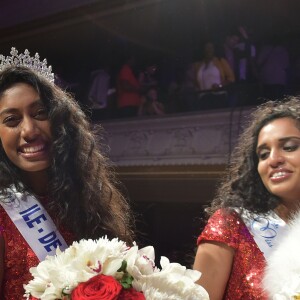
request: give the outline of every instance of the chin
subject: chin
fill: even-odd
[[[39,163],[41,164],[37,164],[28,166],[20,166],[19,168],[24,172],[32,173],[33,172],[41,172],[45,171],[49,168],[50,164],[48,163]]]

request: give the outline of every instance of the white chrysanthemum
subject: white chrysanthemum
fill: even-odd
[[[150,288],[148,287],[147,289],[145,288],[143,293],[146,299],[149,300],[166,300],[164,299],[173,300],[182,300],[182,297],[179,295],[173,295],[175,294],[170,295],[168,294],[151,287]]]
[[[30,293],[34,296],[43,300],[54,299],[61,299],[61,295],[64,288],[68,287],[72,290],[81,282],[85,282],[97,274],[101,274],[114,276],[121,265],[128,248],[124,242],[117,239],[109,240],[105,237],[98,240],[82,240],[79,242],[75,242],[67,249],[63,253],[58,249],[55,256],[49,256],[35,268],[31,268],[30,272],[32,273],[34,279],[29,282],[25,287],[26,293]]]
[[[143,291],[147,300],[173,299],[198,300],[208,300],[209,297],[205,289],[199,285],[195,284],[195,281],[199,279],[201,275],[201,273],[197,271],[187,269],[183,266],[179,264],[175,263],[170,263],[166,257],[162,257],[161,262],[162,270],[159,272],[155,272],[151,274],[142,276],[137,280],[133,280],[133,287],[139,291]]]
[[[42,300],[46,300],[61,299],[61,291],[54,287],[52,283],[48,284],[47,287],[42,290],[35,286],[35,283],[30,282],[26,287],[26,293],[30,293],[33,296],[37,298]]]
[[[177,294],[171,291],[169,292],[165,292],[151,287],[147,287],[148,288],[143,292],[146,300],[167,300],[165,299],[172,300],[194,300],[209,299],[207,293],[205,293],[190,291],[191,292],[190,294],[186,293],[186,296],[182,293]]]

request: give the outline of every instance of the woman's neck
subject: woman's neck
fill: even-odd
[[[23,172],[22,174],[23,183],[31,189],[35,195],[39,196],[43,196],[47,195],[48,191],[48,186],[49,180],[47,170],[41,170],[43,171],[31,172]]]
[[[294,204],[288,205],[284,203],[282,203],[278,205],[275,210],[276,214],[287,223],[291,220],[297,211],[299,211],[300,207],[299,204]]]

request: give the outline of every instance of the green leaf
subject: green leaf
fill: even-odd
[[[121,267],[116,271],[118,272],[126,272],[127,265],[127,261],[123,260],[122,263]]]
[[[127,273],[125,273],[122,278],[120,282],[120,283],[124,289],[128,289],[132,287],[132,283],[134,278],[129,274]]]

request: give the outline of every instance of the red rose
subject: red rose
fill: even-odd
[[[120,300],[145,300],[144,294],[135,290],[132,288],[128,289],[123,289],[121,292],[121,293],[117,299]]]
[[[101,274],[91,278],[91,279],[86,282],[81,283],[72,291],[71,298],[73,300],[99,300],[103,299],[108,300],[117,300],[122,288],[121,284],[117,281],[111,276],[106,276]]]

